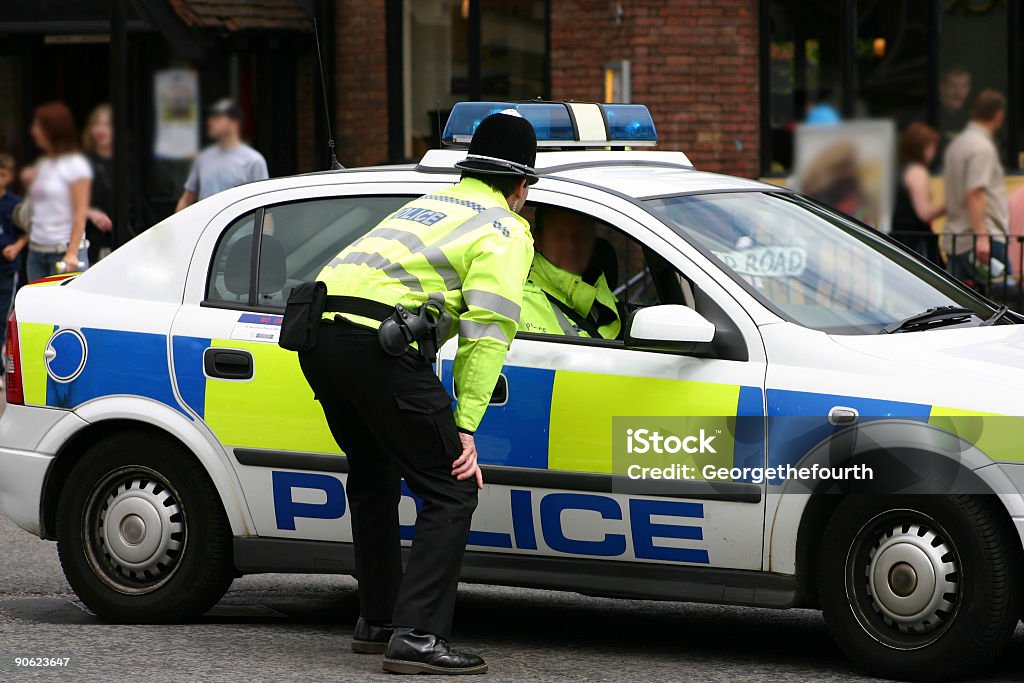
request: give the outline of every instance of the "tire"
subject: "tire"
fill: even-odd
[[[202,615],[221,598],[233,581],[232,534],[217,491],[204,469],[187,449],[168,438],[142,431],[120,433],[92,446],[72,468],[58,504],[56,525],[59,557],[68,582],[85,605],[103,619],[121,623],[166,623],[191,621]]]
[[[1011,637],[1022,610],[1020,540],[1008,527],[995,496],[916,495],[897,497],[850,496],[839,505],[825,530],[818,568],[819,600],[833,637],[846,655],[877,676],[902,680],[935,681],[954,679],[980,670],[997,657]]]

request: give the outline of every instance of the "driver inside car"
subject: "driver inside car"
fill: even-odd
[[[595,220],[579,213],[557,208],[541,206],[537,208],[533,230],[536,251],[525,287],[519,332],[611,339],[620,339],[622,330],[620,310],[621,304],[612,292],[605,271],[594,261],[599,246],[603,256],[614,256],[607,242],[597,240]]]

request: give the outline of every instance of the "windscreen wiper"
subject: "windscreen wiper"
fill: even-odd
[[[981,322],[979,326],[989,326],[994,324],[1008,313],[1009,309],[1006,305],[1002,305],[987,319]]]
[[[924,329],[962,322],[975,315],[974,310],[955,306],[938,306],[898,321],[893,322],[882,329],[880,333],[891,333],[908,331],[918,329]]]

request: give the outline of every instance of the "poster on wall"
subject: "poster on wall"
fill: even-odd
[[[197,154],[199,147],[199,88],[197,71],[189,69],[171,69],[156,72],[154,76],[154,88],[156,112],[156,132],[153,152],[158,159],[175,160],[191,159]]]
[[[802,124],[796,128],[794,158],[794,173],[788,184],[793,188],[887,233],[891,230],[891,215],[893,206],[895,126],[890,120],[858,120],[828,125]]]

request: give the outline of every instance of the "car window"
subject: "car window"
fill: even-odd
[[[298,284],[315,279],[323,267],[350,243],[373,228],[386,217],[408,202],[413,197],[391,196],[347,197],[311,200],[271,206],[266,209],[263,224],[259,268],[258,302],[260,306],[283,308],[292,288]]]
[[[987,306],[961,286],[874,231],[818,207],[798,195],[754,192],[687,195],[647,200],[648,207],[678,233],[717,262],[723,270],[783,316],[809,328],[832,333],[876,333],[889,324],[938,306],[958,306],[968,308],[985,318],[990,314]]]
[[[539,236],[544,228],[538,223],[549,223],[555,215],[572,214],[582,216],[593,223],[595,236],[592,254],[587,271],[597,270],[603,273],[610,289],[620,304],[618,312],[624,324],[629,311],[639,307],[668,303],[693,305],[692,289],[689,282],[661,257],[615,227],[594,217],[541,204],[531,204],[523,210],[523,216],[530,222],[535,234],[535,246],[539,254],[544,251],[543,237]],[[552,333],[546,336],[563,337],[560,333]],[[544,255],[551,259],[551,254]]]
[[[301,282],[314,280],[324,266],[345,247],[407,202],[411,197],[397,196],[377,196],[373,197],[340,197],[306,200],[271,206],[237,219],[225,231],[216,250],[211,269],[207,295],[207,301],[241,304],[263,308],[283,308],[292,288]],[[257,283],[253,292],[251,267],[254,247],[259,249]],[[256,229],[260,230],[260,240],[254,246],[253,235]]]
[[[208,301],[241,304],[248,304],[250,295],[253,237],[256,212],[251,212],[238,218],[227,227],[218,243],[211,266],[206,297]]]

